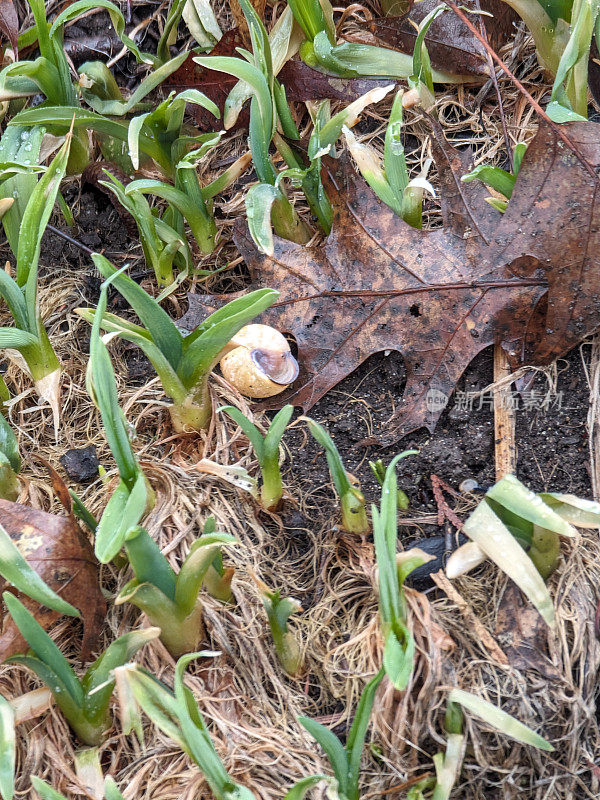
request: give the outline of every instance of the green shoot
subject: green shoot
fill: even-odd
[[[177,576],[173,571],[155,543],[144,528],[136,527],[128,533],[124,546],[135,577],[125,585],[114,602],[118,605],[129,602],[135,605],[145,613],[151,623],[161,629],[160,639],[175,659],[192,651],[198,646],[204,635],[202,616],[202,605],[199,597],[200,589],[209,569],[220,552],[223,545],[234,544],[236,539],[228,534],[216,533],[205,534],[194,542]]]
[[[448,696],[448,702],[458,704],[506,736],[517,741],[549,752],[554,751],[554,747],[545,739],[504,711],[479,697],[463,690],[453,689]]]
[[[176,666],[173,692],[144,670],[134,665],[127,665],[118,669],[117,682],[121,707],[127,709],[126,719],[134,719],[131,709],[132,701],[136,703],[152,722],[189,755],[203,773],[216,800],[257,800],[248,788],[234,782],[217,753],[209,733],[206,723],[199,710],[192,693],[184,684],[184,670],[192,660],[199,657],[216,655],[211,652],[198,652],[181,657]],[[132,728],[126,728],[124,732],[128,735]]]
[[[492,487],[465,523],[464,531],[471,540],[464,548],[469,548],[467,557],[462,547],[456,550],[448,561],[446,568],[449,577],[456,577],[487,558],[493,560],[519,587],[535,606],[551,628],[555,626],[554,608],[545,581],[557,567],[560,557],[560,536],[574,538],[578,534],[569,522],[570,518],[576,519],[583,512],[583,521],[595,528],[600,526],[600,515],[596,504],[588,505],[590,512],[580,510],[576,505],[586,503],[568,495],[569,502],[539,496],[530,491],[512,475],[507,475]]]
[[[36,776],[32,775],[31,780],[33,786],[36,792],[39,796],[40,800],[70,800],[53,788],[46,782]],[[112,779],[109,775],[105,780],[104,795],[104,800],[125,800]]]
[[[464,754],[464,747],[465,737],[463,731],[463,715],[460,705],[449,700],[445,716],[445,729],[448,736],[445,753],[437,753],[433,758],[436,775],[436,782],[431,800],[449,800],[453,788],[459,776]]]
[[[346,42],[336,45],[335,32],[329,3],[321,3],[317,0],[294,0],[290,4],[296,20],[302,29],[306,38],[300,48],[300,55],[308,65],[344,77],[373,76],[396,78],[409,78],[415,74],[414,63],[411,57],[399,51],[356,42]],[[459,76],[431,69],[429,65],[432,81],[440,83],[462,83],[469,82],[469,76]],[[429,14],[420,26],[424,36],[432,20]],[[435,9],[434,19],[445,6]],[[422,39],[417,43],[420,52]]]
[[[296,677],[302,669],[302,655],[297,641],[293,633],[288,628],[288,621],[290,616],[303,610],[299,602],[293,598],[289,597],[283,598],[279,590],[271,590],[260,580],[254,577],[255,582],[258,588],[267,616],[276,653],[282,667],[291,677]]]
[[[115,557],[123,545],[127,533],[138,524],[143,516],[154,503],[154,494],[132,450],[127,424],[118,402],[116,380],[106,345],[102,339],[100,329],[107,302],[107,292],[114,275],[102,284],[98,306],[92,318],[93,323],[90,342],[90,355],[86,380],[88,392],[100,411],[107,439],[119,472],[119,484],[109,499],[96,529],[95,538],[95,554],[101,563],[107,563]]]
[[[369,465],[380,487],[384,486],[383,485],[386,473],[386,468],[380,458],[375,462],[369,460]],[[402,489],[398,488],[397,493],[397,507],[401,510],[406,510],[409,506],[409,501],[407,495]]]
[[[190,32],[202,51],[210,50],[222,38],[222,32],[213,10],[210,4],[210,0],[193,0],[184,5],[182,16]]]
[[[237,423],[249,440],[253,447],[258,460],[262,478],[261,492],[260,496],[262,506],[268,511],[276,511],[280,504],[283,493],[282,480],[279,461],[279,446],[284,433],[293,413],[293,405],[285,405],[274,417],[270,424],[268,431],[264,436],[254,424],[238,409],[232,406],[226,406],[219,409],[225,412]]]
[[[555,78],[551,100],[546,112],[557,123],[587,118],[587,74],[589,53],[592,37],[596,33],[595,28],[599,5],[597,0],[536,0],[503,0],[521,16],[533,36],[540,65]]]
[[[11,704],[0,694],[0,795],[3,800],[13,800],[14,794],[14,776],[16,756],[15,715]]]
[[[191,691],[183,684],[184,670],[191,661],[198,657],[219,655],[212,652],[199,652],[181,657],[177,663],[172,691],[146,671],[135,665],[126,665],[115,670],[118,694],[125,735],[135,730],[139,737],[142,729],[137,709],[141,709],[159,729],[175,742],[198,766],[205,777],[216,800],[257,800],[250,789],[234,781],[227,771],[214,746],[208,728]],[[314,775],[300,780],[284,795],[283,800],[303,800],[308,790],[321,781],[330,779],[322,775]],[[117,800],[116,796],[107,796],[106,800]],[[358,730],[356,738],[358,739],[362,731]]]
[[[173,264],[178,255],[187,273],[192,269],[192,257],[186,239],[169,225],[154,215],[146,199],[140,191],[129,190],[118,180],[107,172],[108,180],[99,182],[114,193],[121,204],[133,217],[136,223],[146,262],[154,271],[159,287],[170,286],[174,281]]]
[[[133,41],[124,34],[125,20],[117,6],[107,0],[77,0],[56,17],[50,25],[48,21],[43,0],[30,0],[29,4],[34,18],[40,56],[33,61],[17,61],[0,70],[0,100],[6,101],[14,98],[31,97],[41,92],[46,98],[45,105],[75,109],[79,107],[79,93],[71,78],[70,66],[63,45],[64,29],[66,24],[96,8],[106,9],[117,34],[121,40],[134,54],[139,61],[156,62],[155,57],[141,53]],[[80,171],[89,161],[87,134],[83,130],[74,136],[69,159],[69,171]],[[40,124],[45,125],[42,106],[38,111],[43,113]],[[33,147],[30,155],[33,159]]]
[[[20,485],[16,474],[20,471],[21,461],[19,452],[17,439],[10,425],[0,410],[0,498],[8,500],[13,502],[17,500],[20,490]]]
[[[394,458],[388,467],[383,481],[380,508],[372,505],[373,533],[378,571],[380,623],[384,641],[383,668],[395,688],[401,691],[407,688],[413,668],[415,645],[412,634],[408,626],[406,604],[403,589],[404,580],[412,571],[432,558],[417,548],[397,554],[397,484],[395,468],[399,460],[417,451],[405,451]]]
[[[2,578],[20,592],[28,596],[42,605],[55,611],[60,615],[79,616],[79,611],[53,591],[42,579],[39,575],[28,563],[4,527],[0,523],[0,574]]]
[[[501,195],[506,199],[494,197],[485,198],[487,202],[502,213],[506,210],[513,191],[517,176],[527,147],[526,143],[520,143],[514,146],[513,157],[512,173],[498,167],[482,164],[478,165],[470,172],[461,177],[461,181],[467,183],[478,179]]]
[[[274,135],[278,117],[284,133],[298,139],[298,134],[285,98],[285,89],[277,80],[273,71],[273,60],[269,38],[262,22],[248,0],[239,0],[246,18],[252,39],[253,52],[247,54],[248,59],[216,56],[202,57],[193,59],[202,66],[232,75],[247,84],[252,93],[250,112],[249,143],[253,163],[260,182],[271,188],[263,190],[277,235],[295,242],[304,243],[310,239],[310,230],[300,219],[290,202],[281,183],[277,181],[277,174],[269,154],[269,147]],[[249,224],[256,213],[252,204],[248,210]]]
[[[175,430],[181,431],[187,428],[202,430],[210,421],[212,410],[208,379],[212,370],[226,351],[230,341],[240,329],[272,304],[278,298],[278,292],[268,289],[258,290],[233,300],[211,315],[190,334],[183,337],[174,322],[153,298],[127,276],[117,272],[112,264],[99,254],[94,254],[93,259],[98,269],[118,290],[130,304],[142,322],[142,326],[134,325],[115,315],[105,313],[106,296],[96,312],[91,309],[77,309],[79,314],[94,325],[138,345],[151,362],[161,381],[165,392],[173,401],[170,412]],[[92,340],[101,342],[99,334]]]
[[[300,41],[297,29],[294,24],[294,16],[290,7],[286,6],[268,36],[269,47],[271,52],[271,57],[273,76],[276,77],[284,65],[297,51]],[[252,88],[244,81],[238,81],[226,98],[224,110],[224,126],[227,131],[234,126],[238,118],[244,103],[252,97]]]
[[[50,404],[53,413],[56,436],[58,432],[60,406],[60,365],[50,342],[39,313],[37,294],[37,278],[42,236],[51,215],[61,182],[65,174],[71,146],[71,136],[67,135],[66,140],[33,190],[26,205],[19,231],[17,255],[16,280],[0,269],[0,294],[7,304],[15,323],[14,327],[0,327],[0,348],[11,348],[19,351],[25,361],[28,370],[40,396]]]
[[[346,472],[338,450],[330,436],[320,424],[308,417],[302,417],[307,423],[312,436],[325,450],[328,465],[332,480],[340,501],[342,518],[342,526],[347,532],[361,534],[366,533],[369,528],[366,513],[364,496],[360,490],[360,486],[354,477]]]
[[[546,110],[548,116],[556,122],[587,120],[588,68],[592,38],[596,29],[600,4],[599,0],[574,0],[572,10],[570,24],[570,36],[558,65],[549,105]]]
[[[414,228],[422,228],[422,210],[424,193],[428,192],[435,198],[434,188],[426,178],[432,162],[428,158],[420,175],[410,180],[401,136],[403,120],[403,105],[411,98],[410,105],[420,104],[427,112],[432,113],[435,105],[434,86],[434,76],[425,42],[425,36],[431,23],[448,8],[443,4],[431,11],[420,24],[412,58],[412,71],[408,79],[409,91],[406,95],[401,89],[395,96],[386,130],[383,163],[375,149],[363,143],[359,143],[349,129],[343,129],[346,143],[363,177],[379,198],[399,216]]]
[[[305,166],[303,154],[293,144],[276,133],[274,139],[280,153],[288,165],[288,169],[282,171],[277,179],[280,183],[284,178],[288,178],[303,189],[310,209],[324,233],[329,233],[332,225],[333,213],[321,179],[321,164],[323,156],[331,153],[344,128],[354,126],[358,121],[361,113],[368,105],[379,102],[393,89],[393,85],[372,89],[330,118],[328,101],[321,103],[313,117],[313,130],[309,141],[307,154],[309,165]],[[255,212],[256,219],[249,219],[249,226],[251,233],[256,229],[255,241],[260,250],[268,254],[272,254],[273,244],[268,217],[263,209],[263,219]],[[260,185],[250,190],[246,201],[247,209],[251,199],[251,193],[260,191]]]
[[[16,256],[18,249],[19,230],[28,201],[37,183],[39,173],[44,171],[44,167],[36,167],[45,130],[42,126],[29,129],[17,125],[7,126],[0,140],[0,166],[2,181],[0,185],[0,197],[6,200],[10,199],[14,201],[2,216],[2,225],[12,251]],[[11,163],[15,165],[21,165],[19,171],[9,176],[9,167]]]
[[[47,783],[36,776],[32,775],[31,780],[33,787],[41,800],[69,800],[66,797],[54,789]],[[104,784],[104,800],[125,800],[113,779],[109,776],[106,776]]]
[[[233,595],[231,586],[233,577],[235,573],[235,567],[225,567],[223,561],[221,550],[219,549],[215,555],[204,577],[203,586],[211,596],[223,603],[230,603],[233,599]],[[215,534],[216,530],[216,523],[214,517],[211,516],[206,519],[203,529],[203,535]]]
[[[426,178],[431,161],[427,162],[421,175],[411,180],[409,177],[401,138],[403,93],[399,90],[394,100],[386,132],[383,165],[378,154],[371,146],[358,142],[350,130],[344,127],[344,134],[348,148],[356,163],[363,177],[379,198],[399,216],[415,228],[422,228],[422,212],[423,196],[426,191],[435,197],[434,188]]]
[[[331,44],[335,44],[335,26],[333,22],[333,8],[328,0],[323,0],[322,3],[317,0],[291,0],[289,5],[298,24],[300,26],[307,41],[312,42],[317,35],[321,32],[325,32],[327,35]]]
[[[168,211],[162,219],[178,232],[182,234],[184,218],[188,224],[198,246],[203,253],[211,253],[215,246],[216,226],[210,210],[210,201],[206,199],[196,173],[195,164],[212,148],[219,142],[221,133],[191,136],[184,133],[183,126],[186,102],[202,106],[218,117],[219,113],[218,107],[198,90],[190,89],[177,95],[173,93],[153,110],[136,117],[129,123],[128,136],[129,153],[135,168],[139,166],[139,155],[140,137],[145,136],[155,143],[160,152],[160,163],[166,169],[166,173],[174,182],[173,186],[164,182],[145,179],[134,181],[125,189],[126,193],[138,191],[153,194],[166,200],[169,205]]]
[[[338,785],[337,791],[341,800],[359,800],[359,779],[361,758],[371,713],[377,689],[385,673],[382,668],[366,685],[361,695],[352,725],[347,737],[345,747],[332,731],[316,721],[306,717],[300,717],[299,721],[302,725],[315,739],[322,747],[329,761]]]
[[[92,746],[101,744],[112,724],[109,709],[109,704],[114,686],[113,670],[131,659],[142,646],[158,636],[160,631],[154,628],[131,632],[115,640],[109,647],[88,669],[81,680],[77,678],[69,663],[49,636],[16,597],[9,592],[4,592],[3,598],[16,625],[32,650],[32,654],[13,656],[8,662],[26,667],[34,672],[50,689],[56,702],[72,729],[83,743]]]
[[[428,51],[425,42],[425,37],[433,21],[441,14],[448,10],[446,5],[443,3],[435,8],[423,19],[418,27],[418,33],[413,50],[412,63],[412,73],[408,79],[408,84],[412,94],[418,97],[418,103],[429,113],[435,113],[434,76]]]

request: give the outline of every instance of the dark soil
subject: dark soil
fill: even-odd
[[[399,483],[410,499],[409,513],[420,511],[436,512],[430,477],[433,472],[456,489],[465,479],[474,479],[483,489],[494,482],[494,444],[493,413],[490,396],[469,400],[465,394],[478,392],[492,382],[492,349],[477,356],[464,375],[432,435],[423,429],[404,438],[393,448],[364,447],[362,441],[382,432],[395,404],[401,396],[404,384],[403,358],[397,353],[374,355],[317,404],[308,414],[328,427],[349,471],[358,477],[368,503],[378,500],[379,488],[367,462],[381,458],[386,465],[396,453],[409,449],[419,449],[419,454],[408,457],[398,464]],[[559,365],[558,391],[555,396],[548,395],[546,377],[537,376],[530,387],[516,398],[517,407],[518,477],[532,489],[572,492],[584,497],[590,497],[586,424],[589,394],[579,352],[576,348]],[[327,466],[318,446],[299,428],[287,432],[286,443],[293,456],[288,481],[316,484],[329,482]],[[424,525],[423,529],[430,535],[441,532],[437,526]]]

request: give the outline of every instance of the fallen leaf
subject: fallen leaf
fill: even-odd
[[[19,22],[16,10],[12,0],[0,0],[0,30],[9,41],[13,52],[17,55],[18,48],[17,43],[19,28]]]
[[[202,67],[194,62],[193,58],[196,54],[192,52],[182,65],[173,73],[165,79],[163,86],[169,89],[174,89],[178,91],[192,88],[200,90],[220,108],[222,120],[225,101],[230,91],[239,80],[235,77],[213,70]],[[236,48],[245,46],[243,37],[237,27],[226,32],[207,56],[239,56]],[[198,127],[203,130],[220,130],[222,126],[222,121],[218,120],[207,110],[196,104],[189,104],[188,109]],[[246,111],[241,113],[233,130],[248,127],[249,113]]]
[[[9,501],[0,500],[0,521],[29,564],[55,592],[81,611],[84,631],[81,653],[82,661],[88,660],[97,643],[106,613],[106,603],[99,586],[98,567],[92,548],[73,520],[68,517],[61,517]],[[5,615],[0,636],[0,662],[16,653],[25,652],[28,647],[9,615]],[[41,606],[25,596],[20,596],[21,600],[35,616],[40,625],[47,630],[60,615]],[[0,578],[0,592],[8,587]]]
[[[488,65],[484,48],[459,18],[449,10],[433,21],[425,37],[425,42],[434,68],[457,74],[465,74],[483,76],[488,75]],[[417,35],[417,31],[412,22],[419,24],[429,12],[441,4],[441,0],[425,0],[415,4],[410,13],[399,16],[377,18],[364,23],[362,27],[388,46],[409,54],[413,53]],[[503,0],[481,0],[481,8],[494,16],[483,16],[490,45],[496,50],[508,41],[513,31],[513,26],[520,18]],[[474,8],[475,4],[471,2],[469,7]]]
[[[538,612],[530,603],[526,602],[519,588],[514,583],[509,582],[498,607],[494,634],[512,666],[521,671],[535,670],[548,680],[557,681],[561,679],[560,671],[553,665],[548,656],[548,627]]]
[[[239,31],[244,41],[244,45],[248,48],[251,44],[251,39],[245,16],[240,5],[239,0],[229,0],[229,5],[235,24]],[[249,0],[250,4],[256,12],[260,19],[264,19],[266,0]]]
[[[344,159],[328,162],[328,191],[334,210],[333,230],[325,242],[309,248],[276,238],[273,258],[259,253],[244,226],[239,224],[234,239],[254,278],[253,286],[271,287],[282,292],[278,302],[260,318],[296,338],[301,375],[290,388],[269,402],[271,408],[290,402],[306,410],[374,353],[389,350],[402,352],[408,377],[403,398],[380,439],[388,445],[423,425],[432,431],[459,378],[473,358],[490,344],[502,343],[513,363],[549,364],[596,329],[600,321],[600,214],[596,182],[575,154],[565,145],[544,122],[528,147],[507,212],[503,215],[482,200],[488,191],[476,183],[462,184],[459,176],[469,168],[470,154],[453,149],[438,133],[434,150],[441,186],[443,229],[416,231],[383,205]],[[588,122],[561,126],[594,169],[600,162],[600,125]],[[180,325],[192,330],[209,311],[232,296],[190,296],[190,308]]]
[[[333,75],[329,75],[312,68],[299,59],[292,59],[286,62],[279,73],[278,78],[286,89],[286,96],[289,101],[305,102],[311,100],[329,99],[347,102],[351,102],[371,90],[380,87],[389,86],[392,81],[388,79],[358,78],[343,78]]]

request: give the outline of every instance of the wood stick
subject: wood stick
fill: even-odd
[[[500,386],[496,386],[493,391],[495,462],[496,482],[508,474],[514,474],[516,470],[515,411],[513,404],[513,397],[510,383],[507,382]],[[510,376],[511,370],[506,353],[500,344],[495,344],[494,349],[494,384]]]

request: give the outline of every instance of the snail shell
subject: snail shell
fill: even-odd
[[[267,398],[283,392],[298,376],[299,369],[298,364],[290,350],[288,342],[280,332],[269,326],[261,324],[251,324],[242,328],[229,344],[227,353],[221,358],[220,367],[223,376],[244,395],[253,398]]]

